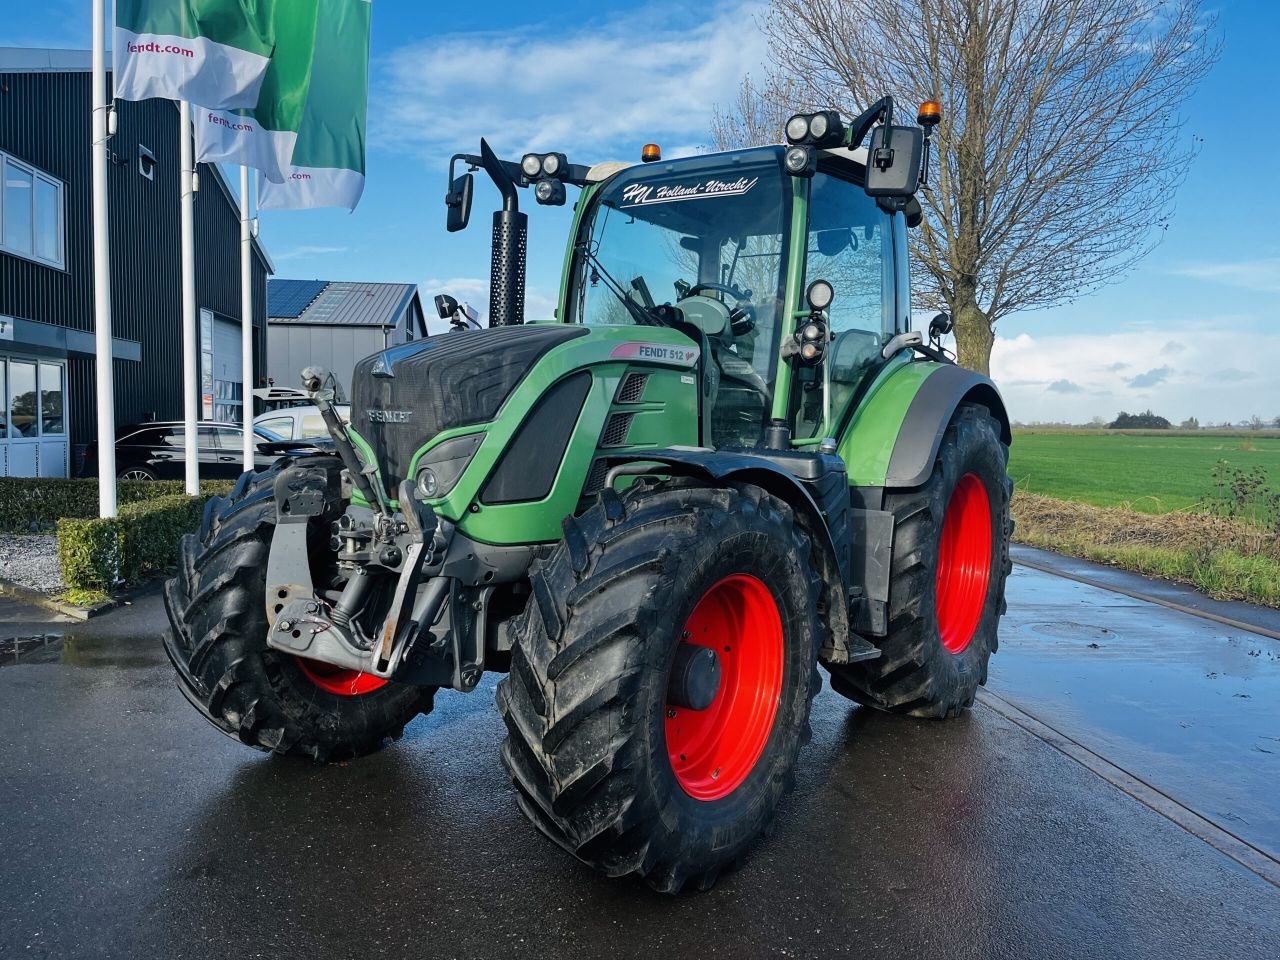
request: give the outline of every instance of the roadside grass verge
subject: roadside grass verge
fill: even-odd
[[[1216,598],[1242,600],[1280,608],[1280,536],[1239,520],[1198,513],[1151,514],[1118,507],[1101,507],[1019,491],[1014,494],[1012,509],[1016,524],[1014,541],[1147,574],[1187,583]]]

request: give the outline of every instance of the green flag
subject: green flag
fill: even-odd
[[[202,109],[194,114],[196,159],[201,162],[221,162],[246,165],[260,170],[268,180],[283,182],[288,175],[304,111],[311,75],[315,47],[318,0],[275,0],[273,31],[276,42],[274,53],[263,79],[257,104],[253,109],[243,110]]]
[[[319,0],[311,78],[293,152],[292,165],[282,183],[275,183],[263,176],[259,177],[259,206],[264,209],[290,209],[332,206],[354,209],[362,194],[365,177],[365,137],[367,113],[369,48],[371,9],[370,0]]]
[[[113,36],[113,70],[116,96],[129,101],[155,97],[188,101],[204,107],[229,108],[255,106],[274,47],[273,10],[277,0],[116,0]]]

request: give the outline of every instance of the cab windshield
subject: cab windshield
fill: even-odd
[[[715,445],[755,446],[769,406],[777,366],[777,335],[783,316],[786,248],[792,186],[777,148],[758,148],[709,157],[653,164],[624,171],[600,190],[577,238],[569,294],[570,320],[590,325],[658,324],[664,321],[651,308],[665,304],[679,305],[686,320],[705,332],[714,362],[713,432]]]

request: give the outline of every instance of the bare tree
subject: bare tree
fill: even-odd
[[[987,373],[996,322],[1016,311],[1053,306],[1080,297],[1118,278],[1157,244],[1173,213],[1173,197],[1196,150],[1179,109],[1219,55],[1213,17],[1202,10],[1202,0],[812,0],[773,0],[765,25],[776,60],[771,77],[759,85],[746,78],[737,102],[715,119],[711,135],[719,147],[778,140],[778,122],[797,107],[836,107],[849,116],[888,92],[909,110],[926,98],[943,102],[943,120],[935,136],[937,162],[930,190],[921,197],[928,215],[912,241],[924,306],[945,305],[954,314],[960,361]]]

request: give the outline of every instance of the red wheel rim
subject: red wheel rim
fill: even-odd
[[[360,696],[377,690],[387,684],[387,680],[373,675],[302,657],[295,657],[296,662],[304,673],[315,685],[328,692],[340,696]]]
[[[752,576],[735,573],[711,587],[698,602],[685,624],[682,641],[714,649],[720,659],[721,681],[714,700],[706,710],[696,711],[666,704],[665,734],[669,758],[677,780],[686,793],[697,800],[714,801],[729,795],[746,779],[762,754],[774,724],[780,700],[783,675],[783,636],[781,618],[774,598],[764,583]]]
[[[962,477],[953,491],[947,507],[939,549],[936,589],[937,620],[942,644],[952,654],[961,653],[971,642],[985,606],[989,581],[993,538],[989,499],[985,486],[976,474],[970,473]]]

